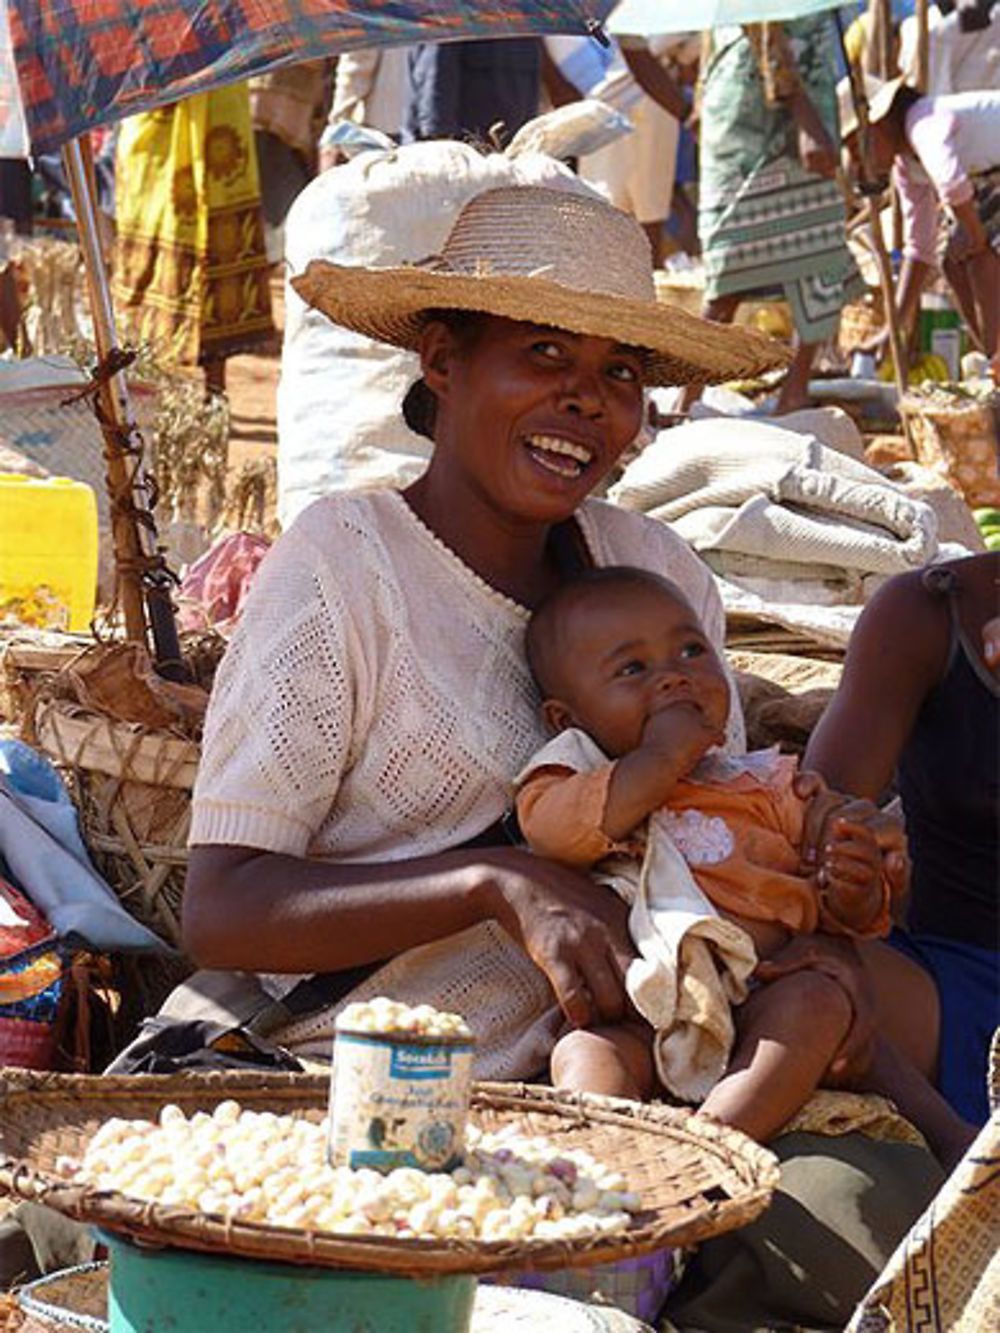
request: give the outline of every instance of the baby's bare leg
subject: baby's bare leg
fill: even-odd
[[[652,1030],[644,1024],[627,1022],[616,1025],[570,1031],[557,1041],[551,1057],[551,1075],[554,1086],[565,1090],[590,1092],[647,1101],[656,1083],[652,1054]]]
[[[738,1035],[728,1070],[700,1108],[704,1114],[744,1131],[759,1142],[765,1142],[776,1134],[814,1093],[850,1028],[853,1016],[850,1000],[839,984],[821,973],[805,970],[780,978],[756,990],[734,1013]]]

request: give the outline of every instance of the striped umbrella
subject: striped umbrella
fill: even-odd
[[[10,0],[11,29],[29,135],[36,153],[57,147],[87,129],[270,69],[360,47],[545,33],[585,33],[606,16],[614,0]]]

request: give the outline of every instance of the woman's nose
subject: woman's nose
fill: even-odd
[[[584,416],[597,416],[604,411],[604,401],[599,375],[584,368],[577,367],[567,374],[561,386],[560,392],[561,406],[572,413]]]

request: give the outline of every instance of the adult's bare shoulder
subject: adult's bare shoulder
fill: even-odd
[[[949,644],[947,599],[935,596],[924,587],[920,570],[891,578],[872,598],[860,616],[849,643],[842,677],[835,695],[811,735],[802,765],[819,773],[837,790],[877,800],[884,792],[926,696],[944,673]]]

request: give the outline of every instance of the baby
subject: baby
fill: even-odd
[[[642,835],[653,812],[667,811],[668,827],[699,888],[720,913],[750,934],[759,960],[768,960],[795,934],[822,932],[860,938],[887,933],[890,903],[873,837],[860,823],[840,821],[814,875],[802,872],[799,850],[805,803],[794,791],[795,759],[767,751],[732,760],[719,753],[730,705],[729,678],[691,608],[673,585],[650,571],[602,567],[564,585],[538,608],[528,629],[528,657],[542,693],[545,720],[557,737],[520,776],[516,806],[524,836],[538,853],[577,866],[590,866],[615,853],[642,854]],[[774,980],[756,982],[735,1012],[736,1032],[728,1067],[702,1103],[702,1112],[765,1141],[779,1131],[829,1076],[854,1021],[851,998],[832,972],[816,967],[785,973],[773,967]],[[552,1077],[557,1086],[644,1099],[657,1089],[652,1030],[637,1014],[621,1024],[566,1032],[552,1052]],[[879,1037],[863,1085],[892,1097],[947,1163],[958,1160],[971,1134],[919,1071],[884,1038]],[[577,765],[565,755],[597,751],[598,763]],[[571,727],[584,731],[578,751],[565,741]],[[909,1022],[931,1022],[933,1016],[910,1013]]]

